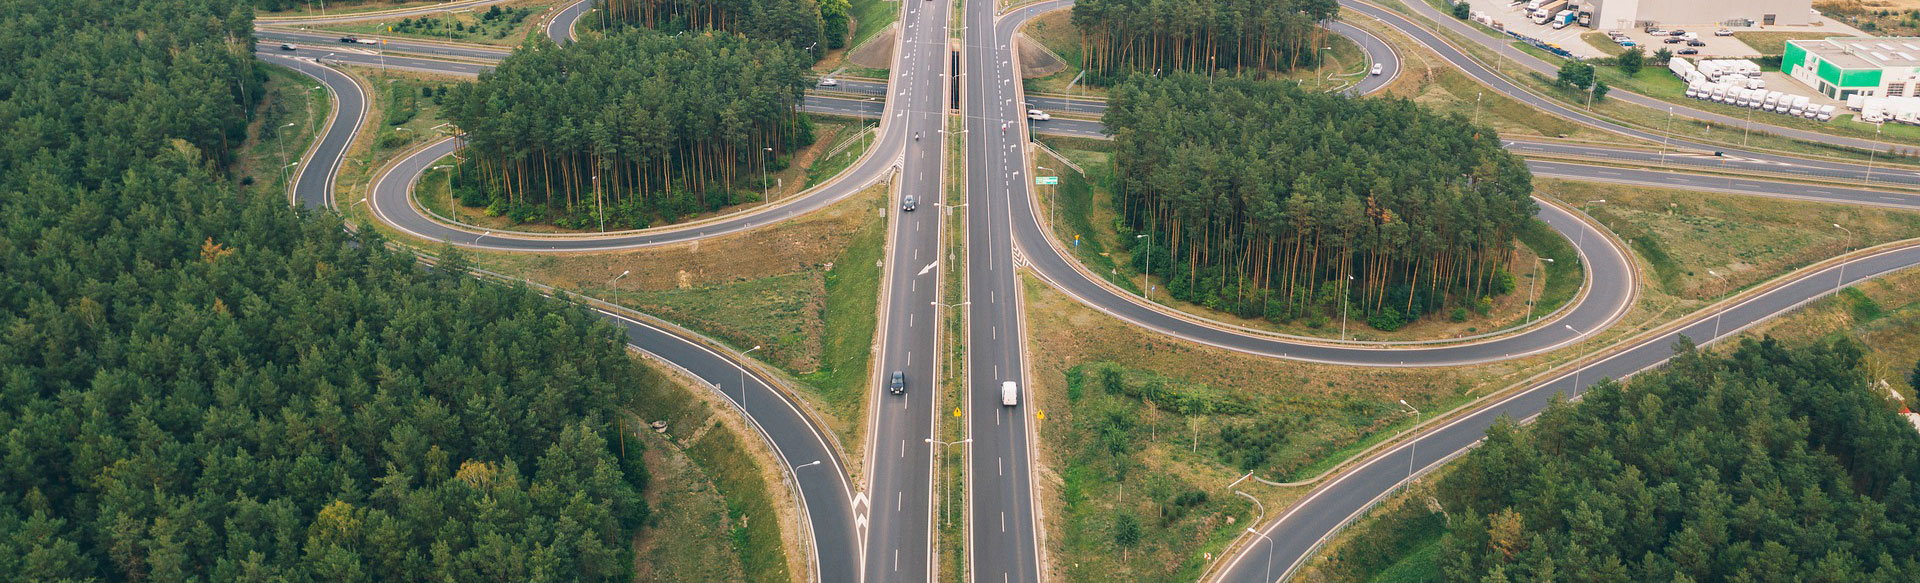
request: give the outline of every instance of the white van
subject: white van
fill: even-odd
[[[1018,390],[1016,381],[1004,381],[1001,387],[1001,399],[1003,406],[1017,406],[1018,402]]]

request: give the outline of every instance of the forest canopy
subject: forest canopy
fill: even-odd
[[[1793,349],[1770,340],[1746,340],[1728,357],[1697,354],[1687,345],[1667,368],[1637,377],[1625,385],[1610,382],[1586,392],[1578,406],[1558,402],[1524,430],[1504,420],[1436,486],[1450,525],[1437,555],[1443,580],[1458,582],[1529,581],[1761,582],[1766,581],[1899,582],[1920,579],[1920,439],[1864,371],[1861,346],[1849,339]]]
[[[846,0],[828,0],[824,3],[813,0],[602,0],[601,8],[612,23],[639,26],[671,34],[687,31],[714,30],[743,35],[750,38],[776,42],[817,55],[827,48],[840,48],[847,32]],[[828,30],[838,30],[837,38],[829,38]]]
[[[757,198],[762,168],[814,140],[810,121],[796,109],[809,80],[811,60],[806,54],[775,43],[724,33],[669,35],[640,29],[585,39],[560,48],[543,38],[534,39],[476,82],[456,88],[450,96],[449,117],[467,136],[456,191],[467,205],[484,205],[520,221],[549,217],[562,226],[589,227],[603,207],[608,227],[637,228]]]
[[[237,191],[222,165],[245,135],[248,113],[260,94],[249,34],[250,7],[241,0],[8,1],[0,45],[20,49],[0,61],[0,90],[9,137],[0,153],[0,451],[0,577],[10,581],[630,581],[632,532],[649,514],[639,489],[647,478],[636,448],[615,439],[617,406],[628,403],[639,374],[617,331],[585,313],[524,289],[480,283],[452,269],[426,270],[372,234],[350,235],[337,215],[290,208],[283,192]]]
[[[1134,267],[1167,278],[1167,291],[1177,298],[1252,317],[1281,320],[1338,311],[1342,295],[1375,326],[1388,329],[1427,313],[1511,291],[1513,278],[1502,269],[1517,233],[1533,215],[1531,175],[1520,161],[1500,147],[1497,135],[1458,116],[1441,116],[1400,98],[1357,99],[1304,89],[1295,84],[1177,74],[1165,77],[1136,75],[1114,89],[1104,121],[1116,140],[1117,205],[1130,232],[1143,235],[1134,254]]]
[[[1089,73],[1089,81],[1099,84],[1121,80],[1130,72],[1207,72],[1217,70],[1261,74],[1316,63],[1326,32],[1318,23],[1334,19],[1339,8],[1336,0],[1079,0],[1073,7],[1072,22],[1082,35],[1082,69]]]

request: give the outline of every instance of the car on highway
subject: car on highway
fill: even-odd
[[[347,35],[347,36],[340,37],[339,42],[344,43],[351,44],[355,44],[359,42],[358,36]]]
[[[1373,75],[1381,75],[1383,72],[1383,64],[1379,63],[1375,63],[1372,67],[1370,74]]]
[[[839,81],[832,78],[822,78],[817,85],[824,87],[835,87],[839,85]]]
[[[899,395],[904,394],[905,390],[905,377],[903,371],[896,371],[892,372],[889,384],[889,389],[892,394]]]
[[[1017,406],[1019,398],[1017,384],[1015,381],[1006,381],[1002,383],[1001,392],[1001,401],[1004,406]]]
[[[914,211],[917,207],[916,199],[914,195],[908,194],[903,197],[901,207],[903,211]]]
[[[1714,36],[1733,36],[1734,32],[1729,29],[1723,29],[1719,29],[1714,32]]]
[[[1027,112],[1027,116],[1030,120],[1037,121],[1043,121],[1048,120],[1051,118],[1050,114],[1038,109],[1031,109]]]
[[[282,43],[280,46],[280,50],[287,51],[292,51],[297,50],[296,44],[288,43]]]

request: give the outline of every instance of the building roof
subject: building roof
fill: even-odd
[[[1846,69],[1881,69],[1893,67],[1920,67],[1920,37],[1833,37],[1822,40],[1792,40],[1788,41],[1839,67]]]

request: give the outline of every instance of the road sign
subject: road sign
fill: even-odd
[[[1040,185],[1057,185],[1059,181],[1057,176],[1039,176],[1035,178],[1035,184]]]

